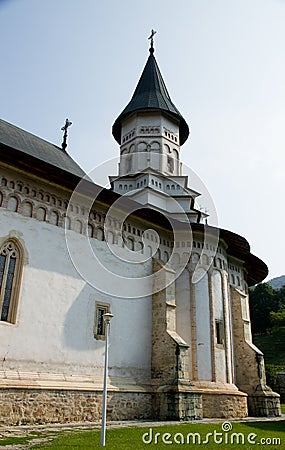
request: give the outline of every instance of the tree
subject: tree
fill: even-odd
[[[272,325],[273,326],[279,329],[281,327],[285,327],[285,307],[283,307],[276,312],[271,311],[270,314],[270,318]]]
[[[266,334],[270,331],[272,327],[272,323],[270,314],[273,310],[275,313],[278,309],[280,299],[277,296],[277,292],[270,285],[266,283],[262,283],[257,285],[254,289],[250,289],[249,296],[249,301],[251,317],[252,328],[253,334]]]
[[[285,307],[285,286],[282,287],[282,288],[277,291],[276,292],[276,297],[278,305],[278,310],[279,310]]]

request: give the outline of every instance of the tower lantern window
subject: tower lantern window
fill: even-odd
[[[172,157],[168,156],[167,159],[167,167],[169,172],[173,172],[174,170],[174,162]]]

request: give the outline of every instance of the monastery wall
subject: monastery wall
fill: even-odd
[[[0,237],[2,241],[11,236],[18,237],[26,250],[27,255],[17,321],[15,325],[2,322],[0,327],[7,354],[3,355],[5,366],[21,370],[66,371],[70,370],[83,373],[102,373],[104,342],[94,339],[95,309],[96,302],[110,305],[113,314],[110,355],[111,374],[135,375],[141,379],[150,376],[151,340],[151,284],[149,288],[150,295],[137,299],[126,299],[124,276],[144,277],[151,273],[151,255],[155,248],[159,247],[155,256],[166,263],[173,250],[173,259],[178,265],[187,263],[191,251],[190,265],[193,269],[201,261],[207,270],[212,263],[216,269],[213,280],[220,280],[220,271],[230,271],[230,282],[243,285],[242,266],[228,264],[227,256],[222,246],[217,249],[209,243],[206,248],[197,235],[198,240],[172,243],[170,238],[160,232],[160,244],[155,236],[149,235],[144,248],[142,240],[143,229],[149,225],[141,223],[125,223],[123,231],[126,247],[138,251],[128,253],[130,264],[121,262],[127,256],[122,245],[121,224],[105,212],[102,205],[90,212],[81,204],[71,203],[68,207],[69,191],[59,190],[54,186],[43,185],[23,175],[16,175],[7,169],[1,181],[1,212],[2,216]],[[213,343],[211,323],[214,319],[212,308],[216,310],[215,319],[223,318],[223,295],[221,291],[221,281],[214,281],[211,303],[208,275],[194,285],[187,269],[176,282],[176,331],[190,346],[188,361],[189,371],[194,379],[212,381],[214,357],[217,375],[216,381],[226,382],[225,351],[223,344],[217,349]],[[109,268],[117,275],[112,295],[100,291],[93,286],[105,284],[93,264],[93,255],[88,248],[89,242],[98,256],[99,263]],[[132,255],[138,252],[142,255],[143,264],[133,264]],[[67,243],[64,226],[71,229],[66,231],[68,237]],[[106,240],[102,242],[105,225]],[[44,217],[38,214],[41,210],[45,211]],[[78,272],[77,262],[83,265]],[[17,199],[17,205],[10,200]],[[31,210],[27,209],[28,204],[32,206]],[[88,222],[85,216],[89,213]],[[236,277],[234,270],[239,271]]]
[[[0,384],[5,389],[0,396],[0,407],[10,418],[9,400],[25,396],[25,401],[14,417],[14,423],[25,420],[29,423],[41,422],[41,414],[37,405],[51,403],[50,421],[62,421],[66,410],[71,410],[69,420],[87,420],[86,412],[96,421],[100,410],[105,342],[95,334],[96,320],[95,313],[97,304],[107,305],[112,314],[109,361],[109,373],[110,417],[132,417],[149,418],[157,410],[163,418],[215,416],[222,401],[226,417],[241,417],[247,414],[246,396],[238,391],[234,384],[238,379],[234,367],[234,331],[231,315],[234,311],[236,324],[245,316],[245,305],[241,311],[234,304],[234,310],[228,288],[238,289],[247,298],[242,262],[228,256],[223,242],[206,240],[199,233],[189,240],[182,237],[173,242],[171,235],[160,228],[158,224],[151,224],[142,219],[128,219],[123,223],[102,204],[86,207],[84,200],[70,198],[70,192],[21,175],[15,175],[8,168],[1,180],[0,193],[1,218],[0,229],[0,244],[9,238],[18,239],[24,250],[24,270],[16,323],[0,322],[0,331],[2,369],[0,373]],[[180,277],[170,271],[166,276],[173,281],[162,291],[153,294],[153,261],[158,259],[160,268],[172,256],[171,267],[177,267]],[[158,387],[162,383],[192,383],[191,388],[184,387],[165,393]],[[54,410],[52,405],[61,402],[60,391],[69,392],[65,397],[65,404]],[[127,297],[133,277],[135,289],[132,298]],[[140,402],[144,405],[140,411],[138,406]],[[256,372],[256,364],[252,360],[253,368]],[[231,405],[236,405],[234,415]]]
[[[149,375],[151,344],[151,297],[136,299],[125,299],[107,295],[95,289],[83,280],[73,265],[67,249],[64,229],[47,223],[37,221],[9,211],[1,210],[0,237],[2,241],[10,237],[18,238],[25,249],[27,257],[24,272],[16,324],[0,322],[0,334],[3,368],[16,370],[92,373],[96,375],[101,374],[104,360],[104,341],[94,339],[95,303],[100,302],[108,304],[114,316],[110,341],[110,358],[111,374],[144,377]],[[87,237],[68,230],[80,258],[84,263],[84,267],[92,267],[91,255],[81,254]],[[103,259],[106,252],[106,242],[96,241],[96,246]],[[134,270],[137,276],[145,275],[146,268],[136,264]],[[118,294],[124,288],[116,286]]]

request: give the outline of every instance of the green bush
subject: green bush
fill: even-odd
[[[267,364],[266,367],[266,373],[267,385],[271,387],[274,391],[279,392],[279,386],[277,373],[280,372],[285,372],[285,363],[283,364],[276,365],[274,364]]]

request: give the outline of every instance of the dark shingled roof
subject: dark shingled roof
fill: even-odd
[[[160,110],[168,113],[179,121],[180,145],[184,143],[188,137],[189,133],[189,128],[185,120],[172,102],[163,79],[155,58],[151,50],[150,54],[141,76],[131,100],[116,120],[113,126],[112,131],[114,137],[119,144],[121,143],[121,124],[122,120],[135,111],[144,110]]]
[[[1,119],[0,120],[0,144],[38,159],[48,164],[78,177],[82,177],[86,174],[75,161],[61,148],[46,141],[32,134],[9,123]]]

